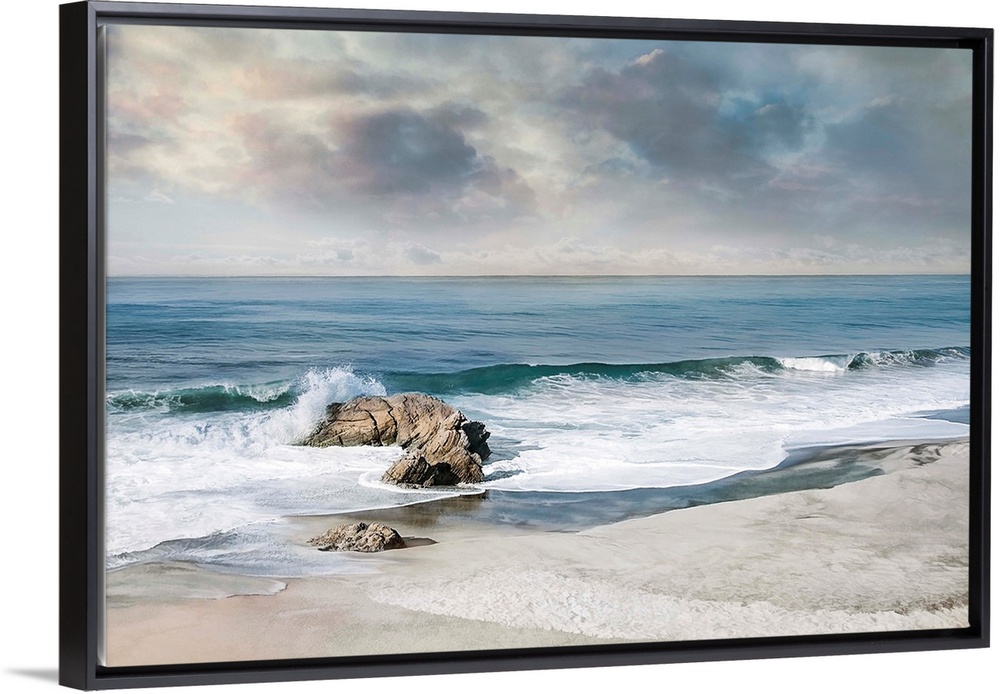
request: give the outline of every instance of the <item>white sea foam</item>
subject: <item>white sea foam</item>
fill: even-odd
[[[235,393],[242,396],[251,398],[261,403],[272,402],[288,392],[293,385],[288,382],[275,382],[275,383],[244,385],[223,384],[223,388],[228,392]]]
[[[110,418],[106,460],[106,542],[109,555],[150,548],[157,543],[182,537],[197,538],[285,514],[326,513],[399,505],[401,494],[385,486],[359,485],[359,480],[381,472],[402,453],[397,447],[319,449],[295,445],[319,422],[328,404],[364,394],[385,394],[385,388],[375,380],[363,378],[343,368],[306,373],[297,402],[286,408],[267,411],[162,416],[157,410],[118,414]]]
[[[285,443],[295,442],[307,435],[322,417],[328,405],[333,402],[343,402],[359,395],[386,395],[385,387],[378,381],[370,377],[363,377],[346,368],[335,368],[323,370],[310,370],[303,377],[300,386],[301,394],[292,406],[269,415],[260,423],[262,436],[268,441],[275,441]]]
[[[482,487],[518,491],[604,491],[646,487],[670,487],[713,481],[741,471],[767,469],[781,462],[789,449],[805,446],[961,436],[969,427],[913,415],[968,406],[969,394],[968,360],[957,360],[922,369],[902,365],[856,371],[823,367],[824,357],[811,368],[769,372],[749,364],[724,378],[692,379],[657,373],[638,381],[563,375],[545,376],[511,394],[450,396],[449,401],[489,427],[494,454],[483,468],[488,478]],[[189,414],[148,410],[115,412],[109,419],[107,450],[107,548],[110,555],[145,550],[163,541],[211,536],[285,515],[352,511],[402,505],[453,495],[456,491],[405,490],[379,483],[382,472],[402,453],[398,447],[314,448],[293,445],[311,431],[329,403],[364,394],[385,394],[383,384],[345,369],[309,372],[296,387],[299,397],[288,407],[268,410]],[[215,563],[234,560],[236,543],[198,547],[191,555]],[[273,546],[254,555],[265,558],[277,551]]]
[[[829,373],[838,373],[846,370],[850,361],[849,357],[840,357],[833,356],[829,357],[784,357],[778,359],[779,363],[785,368],[790,370]]]
[[[489,422],[495,449],[514,451],[513,455],[491,459],[485,467],[488,488],[524,491],[601,491],[645,487],[666,487],[706,482],[746,470],[763,470],[779,464],[793,447],[900,440],[953,438],[967,434],[968,425],[910,416],[923,411],[955,409],[969,404],[968,362],[958,362],[929,369],[902,368],[854,372],[821,368],[772,374],[741,375],[739,379],[693,380],[666,377],[640,382],[553,377],[539,380],[519,396],[464,396],[456,402],[467,414]]]

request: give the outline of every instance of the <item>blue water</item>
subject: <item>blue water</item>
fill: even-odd
[[[970,279],[963,276],[710,278],[110,278],[107,287],[107,538],[112,564],[130,561],[160,542],[232,533],[287,514],[323,513],[399,506],[443,497],[454,491],[412,492],[381,486],[377,478],[399,452],[391,449],[309,449],[294,445],[317,422],[327,403],[359,395],[421,390],[442,397],[488,425],[494,454],[487,462],[485,487],[506,495],[508,506],[529,495],[588,494],[702,484],[745,472],[774,468],[796,448],[898,439],[950,437],[966,432],[969,397]]]
[[[516,363],[565,364],[584,362],[643,364],[739,355],[800,356],[969,345],[969,278],[939,277],[634,278],[420,279],[400,278],[110,279],[107,292],[108,390],[232,380],[249,383],[295,378],[306,369],[351,364],[359,371],[432,373]]]

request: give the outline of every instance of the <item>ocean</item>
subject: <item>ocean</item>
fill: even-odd
[[[805,486],[828,486],[879,471],[859,464],[808,464],[832,459],[815,452],[883,442],[948,439],[968,435],[971,279],[967,276],[826,276],[816,277],[224,278],[108,278],[106,294],[106,388],[105,543],[109,570],[141,562],[176,560],[254,575],[288,576],[363,570],[357,562],[286,542],[282,517],[392,508],[476,494],[475,518],[567,531],[690,505]],[[473,488],[409,490],[383,485],[378,478],[400,453],[398,448],[312,448],[296,445],[316,425],[328,404],[360,395],[413,391],[434,394],[484,423],[492,435],[484,483]]]

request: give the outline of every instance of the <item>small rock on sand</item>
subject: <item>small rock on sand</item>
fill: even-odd
[[[405,542],[395,529],[378,522],[370,523],[359,522],[340,526],[329,530],[322,535],[309,539],[308,544],[316,546],[322,551],[352,551],[369,553],[406,547]]]

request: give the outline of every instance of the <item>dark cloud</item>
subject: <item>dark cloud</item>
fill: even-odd
[[[354,174],[354,185],[362,188],[367,193],[378,195],[402,195],[425,194],[434,190],[447,193],[461,189],[478,170],[480,161],[476,149],[467,143],[460,131],[430,116],[408,109],[385,111],[340,122],[337,126],[337,139],[345,143],[338,155],[346,169]]]
[[[292,202],[327,209],[342,209],[347,206],[374,204],[383,219],[429,217],[444,221],[489,216],[509,218],[532,213],[535,203],[534,194],[514,168],[500,166],[491,156],[480,154],[452,122],[483,118],[472,110],[447,107],[421,112],[409,108],[391,109],[350,117],[332,116],[326,137],[293,129],[278,111],[241,117],[234,129],[242,135],[244,148],[251,160],[239,185],[269,197],[272,202]]]
[[[637,173],[637,168],[635,164],[622,157],[611,157],[595,163],[586,165],[582,172],[586,175],[617,178]]]
[[[851,119],[827,126],[825,152],[830,161],[841,165],[855,175],[866,175],[883,181],[885,186],[895,192],[928,193],[936,190],[942,192],[952,190],[956,182],[965,187],[965,181],[956,175],[969,167],[971,147],[969,121],[971,117],[967,103],[931,104],[892,99],[868,105]],[[955,121],[965,123],[965,128],[952,128]]]
[[[464,130],[474,129],[486,125],[489,121],[489,117],[481,110],[468,104],[447,101],[433,108],[431,112],[436,120],[446,125]]]
[[[531,214],[535,205],[534,193],[514,168],[500,166],[493,157],[478,152],[458,125],[485,122],[486,115],[474,109],[445,104],[424,112],[406,108],[387,110],[346,120],[337,119],[334,129],[336,139],[344,144],[337,152],[337,168],[348,180],[349,186],[358,194],[383,198],[398,211],[408,209],[427,215],[465,219],[489,216],[508,218]]]
[[[624,141],[641,157],[666,169],[704,165],[706,151],[720,151],[726,146],[711,129],[693,128],[713,119],[718,103],[718,95],[711,87],[713,81],[710,75],[674,56],[660,51],[643,64],[633,64],[616,73],[601,69],[592,71],[581,83],[568,89],[562,101],[585,126],[602,128]]]
[[[853,118],[827,127],[823,154],[832,165],[839,167],[845,187],[850,186],[852,206],[844,211],[841,222],[854,227],[911,219],[920,227],[959,228],[968,223],[970,206],[971,146],[968,127],[959,132],[948,132],[952,123],[970,117],[967,103],[956,104],[918,103],[906,100],[887,100],[866,106]]]
[[[726,124],[731,130],[740,147],[751,153],[798,150],[803,146],[807,132],[814,128],[814,120],[802,105],[783,101],[783,96],[779,95],[769,98],[765,96],[764,103],[753,110],[749,116],[738,120],[731,119]]]
[[[914,114],[906,114],[897,104],[885,103],[866,107],[857,116],[843,122],[826,126],[826,151],[831,161],[859,173],[875,171],[883,177],[904,177],[908,179],[914,171],[915,160],[921,157],[918,139],[920,135],[915,131]]]
[[[601,128],[628,144],[632,151],[664,174],[683,174],[705,180],[725,179],[767,167],[765,156],[775,151],[800,147],[808,130],[813,127],[812,120],[801,105],[796,104],[780,92],[724,101],[726,86],[720,73],[663,50],[656,50],[627,65],[619,71],[595,70],[562,95],[562,104],[572,110],[574,119],[585,127]]]
[[[643,167],[614,156],[588,166],[585,173],[602,176],[605,180],[668,179],[672,190],[685,196],[686,202],[746,230],[782,229],[794,234],[833,233],[856,242],[866,241],[877,228],[886,239],[934,233],[967,225],[969,198],[969,101],[966,93],[957,98],[917,98],[925,89],[897,79],[867,88],[884,94],[859,105],[830,95],[822,82],[795,65],[790,51],[778,73],[747,78],[748,70],[757,70],[750,51],[741,59],[698,61],[698,56],[656,49],[616,70],[595,69],[560,94],[560,103],[580,139],[600,130],[626,145]],[[650,218],[657,215],[655,201],[650,206]]]

